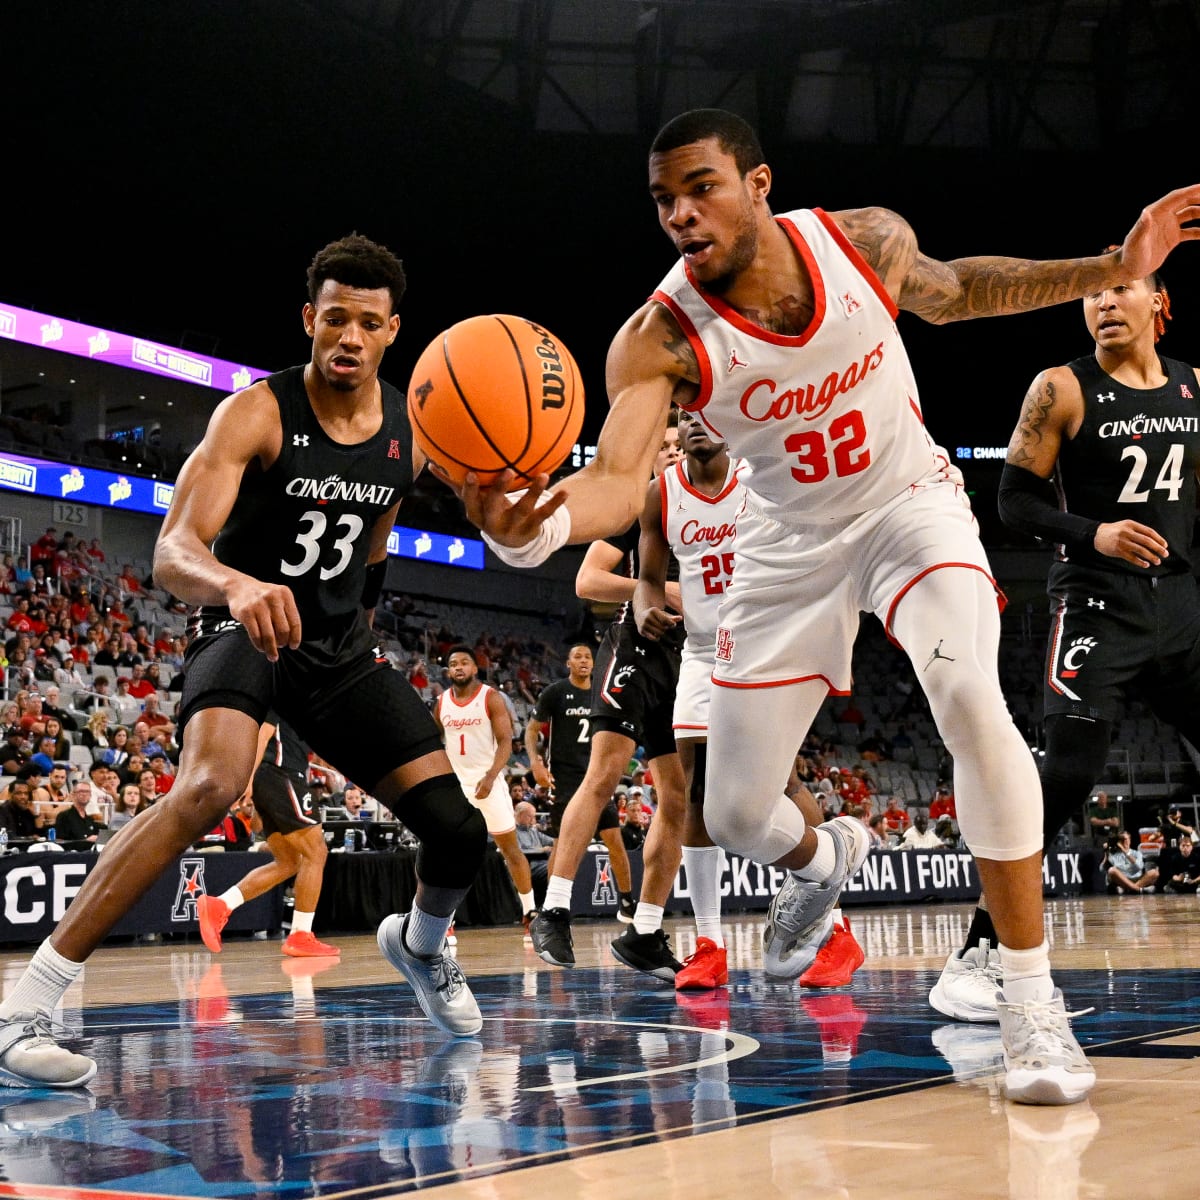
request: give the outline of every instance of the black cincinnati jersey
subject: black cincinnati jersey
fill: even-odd
[[[640,522],[635,521],[625,532],[605,539],[607,543],[620,551],[623,557],[623,564],[620,570],[615,572],[633,579],[638,577],[640,565],[639,549],[640,535]],[[681,651],[686,638],[685,623],[681,622],[660,640],[660,644]],[[613,623],[626,625],[635,630],[636,626],[632,601],[624,602]],[[669,556],[667,576],[669,581],[679,581],[679,564],[672,551]]]
[[[1106,524],[1130,519],[1153,528],[1167,540],[1171,552],[1161,565],[1142,568],[1099,553],[1091,547],[1070,552],[1070,563],[1137,575],[1141,577],[1191,573],[1191,545],[1197,509],[1197,468],[1200,463],[1200,402],[1194,369],[1187,364],[1161,356],[1160,362],[1168,380],[1162,387],[1148,390],[1128,388],[1103,371],[1093,355],[1068,363],[1080,383],[1085,417],[1075,438],[1063,440],[1054,477],[1062,508]],[[1060,560],[1069,561],[1060,546]]]
[[[402,393],[381,380],[383,417],[378,433],[360,443],[342,446],[326,434],[312,409],[304,382],[304,367],[292,367],[265,380],[278,401],[282,430],[281,453],[265,472],[254,462],[246,468],[230,515],[212,547],[217,560],[260,580],[290,587],[306,627],[344,620],[360,609],[371,530],[377,519],[405,495],[412,484],[411,430]],[[228,618],[228,609],[213,607],[200,610],[199,632],[210,632]]]
[[[591,689],[574,687],[569,678],[552,682],[540,694],[533,716],[541,724],[550,726],[543,733],[546,748],[545,757],[551,772],[566,779],[581,780],[588,767],[590,748]]]

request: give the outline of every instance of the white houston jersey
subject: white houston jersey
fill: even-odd
[[[738,477],[739,463],[731,461],[726,482],[717,496],[706,496],[692,487],[686,471],[687,463],[685,458],[677,462],[660,476],[663,534],[679,563],[679,577],[687,634],[687,646],[695,651],[714,646],[718,619],[718,610],[733,569],[735,520],[744,498],[743,488]]]
[[[493,690],[489,685],[481,684],[476,693],[466,703],[455,700],[453,689],[445,689],[438,698],[438,716],[444,731],[446,750],[454,771],[460,780],[473,786],[486,774],[494,759],[497,746],[487,709],[487,697]]]
[[[796,210],[777,218],[806,267],[813,286],[814,313],[809,327],[799,336],[775,334],[749,322],[717,296],[699,291],[681,258],[652,297],[673,312],[697,356],[702,384],[691,409],[754,470],[745,485],[755,505],[777,521],[807,524],[838,520],[876,508],[911,486],[940,476],[945,466],[925,432],[912,370],[895,324],[897,310],[880,281],[828,215],[820,210]]]

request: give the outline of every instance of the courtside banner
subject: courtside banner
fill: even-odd
[[[848,882],[840,900],[843,905],[916,903],[933,900],[974,900],[981,894],[978,875],[972,855],[964,851],[950,850],[873,851],[857,874]],[[722,906],[725,911],[764,911],[785,879],[785,871],[726,854],[726,867],[721,879]],[[612,916],[616,912],[617,894],[607,850],[592,850],[581,866],[573,891],[572,912],[578,915]],[[1077,851],[1052,851],[1043,863],[1043,892],[1048,896],[1093,889],[1091,856]],[[667,907],[671,912],[688,912],[691,908],[686,871],[680,868]],[[636,897],[641,873],[641,852],[629,852]]]
[[[93,853],[45,852],[29,854],[8,854],[0,859],[0,943],[39,942],[52,932],[100,857]],[[182,932],[199,934],[195,902],[205,892],[218,895],[238,882],[263,859],[259,853],[186,854],[168,867],[137,904],[114,928],[113,935]],[[283,888],[276,888],[233,911],[226,929],[247,931],[280,929],[283,917]]]

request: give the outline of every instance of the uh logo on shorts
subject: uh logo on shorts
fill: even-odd
[[[715,655],[718,660],[727,663],[731,661],[734,647],[734,638],[731,631],[723,626],[717,629]]]
[[[179,863],[180,876],[173,906],[171,918],[173,922],[186,922],[198,920],[197,906],[199,897],[206,892],[204,877],[204,860],[200,858],[182,858]]]

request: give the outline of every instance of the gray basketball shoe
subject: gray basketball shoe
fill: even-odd
[[[392,914],[385,919],[378,928],[377,941],[383,956],[403,974],[413,988],[419,1004],[428,1018],[443,1031],[455,1037],[472,1037],[481,1031],[483,1023],[481,1014],[461,968],[447,952],[427,958],[415,955],[406,946],[403,935],[408,915]]]
[[[1069,1019],[1094,1010],[1067,1013],[1061,991],[1056,989],[1050,1002],[1009,1003],[1000,998],[997,1005],[1003,1048],[1006,1093],[1009,1099],[1019,1103],[1049,1105],[1073,1104],[1083,1099],[1096,1083],[1096,1076],[1070,1028]]]
[[[866,826],[855,817],[838,817],[821,825],[833,838],[836,859],[833,870],[827,880],[816,882],[800,879],[791,871],[770,905],[763,937],[763,966],[769,975],[784,979],[797,978],[812,962],[824,936],[828,933],[830,911],[835,907],[846,882],[861,866],[869,853],[870,841]]]
[[[78,1036],[76,1031],[54,1022],[47,1012],[15,1014],[6,1021],[0,1022],[0,1085],[39,1088],[71,1088],[83,1086],[95,1076],[98,1065],[91,1059],[68,1050],[59,1044],[58,1038]]]

